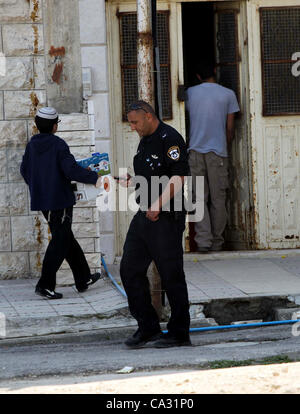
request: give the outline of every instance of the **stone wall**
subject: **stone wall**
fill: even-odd
[[[0,51],[5,57],[6,69],[5,73],[0,72],[0,279],[16,277],[18,278],[39,276],[44,252],[50,237],[47,224],[39,213],[30,211],[30,201],[27,187],[20,174],[19,168],[26,144],[35,131],[33,118],[38,108],[48,104],[47,73],[45,65],[49,51],[45,50],[43,8],[46,4],[41,0],[0,0]],[[66,140],[76,158],[85,157],[95,150],[95,121],[93,105],[85,105],[86,113],[62,115],[58,135]],[[74,233],[85,252],[89,263],[93,270],[100,267],[100,247],[98,211],[93,203],[81,203],[74,209]],[[60,281],[70,278],[69,266],[64,263],[59,276]]]

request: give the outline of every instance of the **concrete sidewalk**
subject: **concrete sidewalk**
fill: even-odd
[[[264,314],[275,307],[300,308],[300,250],[291,250],[223,252],[205,254],[185,254],[185,269],[188,288],[192,321],[198,327],[226,321],[226,317],[235,320],[243,320],[256,315]],[[106,332],[126,327],[135,328],[137,323],[129,314],[126,299],[105,274],[102,279],[83,293],[79,294],[73,286],[62,286],[55,289],[65,295],[61,300],[48,300],[35,295],[34,290],[37,279],[0,280],[0,339],[25,338],[53,334],[102,330]],[[108,266],[110,274],[121,286],[119,276],[119,264]],[[268,303],[269,309],[265,309]]]

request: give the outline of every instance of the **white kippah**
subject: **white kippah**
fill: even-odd
[[[58,116],[58,114],[55,108],[49,107],[42,107],[44,108],[40,108],[36,114],[38,117],[46,119],[53,120],[57,118]]]

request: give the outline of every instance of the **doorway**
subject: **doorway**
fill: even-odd
[[[214,5],[212,2],[206,3],[191,3],[182,3],[183,50],[184,72],[184,80],[185,86],[195,86],[198,82],[194,72],[195,64],[199,62],[199,58],[206,60],[215,61],[214,21]]]
[[[228,223],[224,235],[225,241],[224,250],[238,250],[251,249],[253,244],[252,194],[251,193],[250,148],[247,123],[249,116],[248,56],[247,52],[246,10],[243,2],[235,1],[217,2],[181,2],[184,83],[185,87],[193,86],[198,83],[194,70],[195,64],[203,59],[215,62],[217,66],[217,80],[220,84],[233,90],[236,94],[241,110],[236,120],[235,137],[230,150],[229,161],[229,174],[230,184],[228,194]],[[190,252],[195,252],[197,247],[194,238],[194,228],[193,223],[189,223],[189,234],[187,247]],[[185,116],[187,145],[189,142],[189,125],[187,113]]]

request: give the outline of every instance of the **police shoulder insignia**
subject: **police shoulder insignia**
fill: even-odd
[[[175,161],[178,161],[180,157],[180,150],[178,146],[173,146],[169,148],[167,152],[168,157]]]

